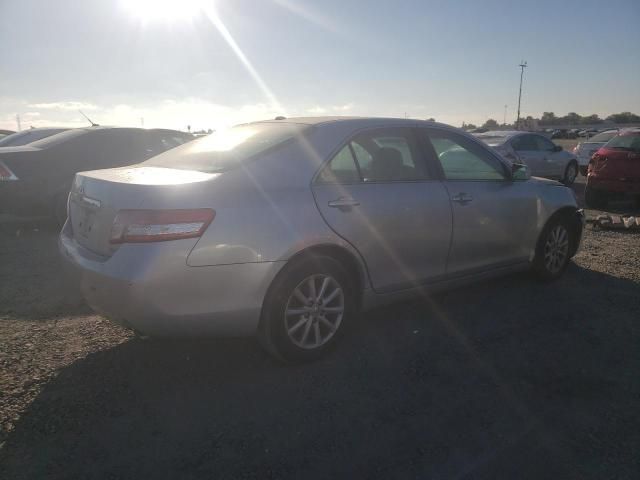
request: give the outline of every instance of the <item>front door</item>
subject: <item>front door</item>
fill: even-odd
[[[405,128],[368,130],[351,139],[321,171],[314,181],[313,190],[319,210],[330,227],[339,235],[353,245],[364,259],[373,288],[378,292],[389,292],[413,287],[444,276],[451,235],[452,219],[449,196],[443,184],[429,175],[411,129]]]
[[[520,182],[511,180],[507,167],[482,145],[454,132],[435,129],[425,129],[425,135],[430,142],[442,170],[445,185],[449,194],[453,212],[453,235],[447,268],[448,276],[454,276],[527,261],[530,253],[529,240],[536,227],[537,209],[536,197]]]
[[[531,175],[535,176],[546,177],[552,174],[551,170],[547,161],[546,152],[539,149],[538,143],[536,140],[536,136],[528,134],[516,136],[512,141],[512,146],[519,158],[520,162],[525,164],[530,168]]]

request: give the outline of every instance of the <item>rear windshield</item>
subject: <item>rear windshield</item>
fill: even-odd
[[[51,147],[67,141],[73,138],[77,137],[86,133],[86,129],[71,129],[63,132],[52,135],[40,140],[31,143],[30,146],[35,147],[42,149],[50,148]]]
[[[613,130],[611,131],[607,131],[599,133],[588,139],[588,142],[600,143],[604,143],[609,141],[610,140],[618,134],[618,130]]]
[[[640,153],[640,133],[636,134],[622,134],[615,137],[609,141],[606,145],[607,148],[626,150]]]
[[[485,143],[491,146],[495,146],[504,144],[507,141],[508,137],[506,136],[481,135],[477,135],[477,138],[481,140]]]
[[[263,123],[242,125],[218,131],[180,146],[147,160],[144,164],[161,167],[194,170],[210,173],[223,172],[236,167],[239,163],[282,144],[287,141],[301,134],[310,127],[306,125],[286,123]]]

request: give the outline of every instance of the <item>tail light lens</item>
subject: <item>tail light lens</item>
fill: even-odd
[[[3,181],[18,180],[18,177],[2,162],[0,162],[0,181]]]
[[[192,209],[188,210],[120,210],[117,214],[111,229],[110,243],[114,244],[127,243],[138,243],[155,242],[189,238],[200,237],[215,217],[215,211],[211,209]]]

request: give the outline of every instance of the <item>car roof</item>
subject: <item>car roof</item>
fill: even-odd
[[[405,118],[383,117],[369,117],[347,116],[316,116],[312,117],[291,117],[279,119],[264,120],[255,122],[251,122],[248,124],[283,123],[300,124],[314,126],[339,123],[345,124],[349,124],[354,127],[360,127],[375,126],[380,124],[384,124],[388,126],[412,126],[418,123],[422,123],[426,125],[433,125],[451,128],[451,126],[435,122],[424,120]]]

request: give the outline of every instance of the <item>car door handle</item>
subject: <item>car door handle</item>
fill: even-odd
[[[328,206],[334,208],[348,208],[360,205],[360,202],[350,197],[342,197],[328,202]]]
[[[462,205],[464,205],[473,201],[473,197],[466,193],[462,192],[450,198],[452,201],[458,203]]]

